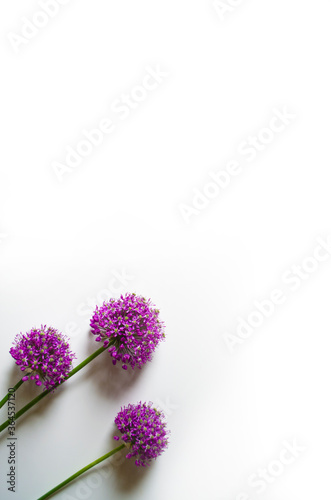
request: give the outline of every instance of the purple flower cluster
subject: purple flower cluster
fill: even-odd
[[[20,334],[15,337],[14,346],[10,349],[10,353],[20,367],[20,369],[26,373],[23,378],[24,382],[29,379],[35,380],[36,385],[40,386],[44,384],[45,388],[49,389],[57,385],[63,381],[71,369],[72,365],[72,361],[76,356],[70,351],[70,347],[65,337],[54,328],[41,325],[40,329],[35,328],[25,334]]]
[[[169,431],[167,431],[165,421],[163,420],[164,416],[160,411],[152,407],[152,403],[140,403],[136,404],[131,404],[122,408],[115,419],[115,423],[122,434],[121,438],[128,447],[129,451],[125,458],[138,457],[135,463],[138,466],[144,466],[149,465],[152,459],[156,459],[166,448],[168,444],[168,437]],[[119,436],[114,436],[114,440],[119,440]]]
[[[127,294],[119,299],[111,299],[100,307],[97,306],[90,323],[92,333],[96,336],[96,341],[100,342],[104,342],[105,347],[109,346],[109,351],[113,359],[113,363],[115,366],[117,361],[122,361],[122,368],[126,370],[128,364],[133,368],[137,365],[140,369],[144,363],[151,360],[152,354],[161,340],[165,337],[163,323],[159,319],[159,310],[153,308],[151,301],[135,294]]]

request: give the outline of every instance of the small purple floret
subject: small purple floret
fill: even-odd
[[[25,334],[20,333],[15,337],[14,346],[10,349],[10,353],[25,374],[22,379],[23,381],[34,380],[37,386],[44,385],[45,389],[50,389],[61,383],[69,373],[72,367],[72,360],[76,357],[70,350],[69,344],[65,336],[53,328],[42,325],[40,329],[35,328]]]
[[[163,413],[152,407],[152,403],[140,403],[136,404],[130,404],[126,407],[122,407],[120,411],[115,419],[115,423],[122,435],[121,438],[130,450],[125,458],[137,457],[135,464],[138,466],[145,466],[150,465],[151,460],[156,458],[167,448],[169,431],[167,431]],[[119,440],[118,436],[114,436],[114,440]]]
[[[126,371],[129,364],[133,368],[137,365],[140,369],[144,363],[151,360],[152,355],[160,341],[165,338],[163,322],[159,320],[159,310],[154,308],[151,300],[134,294],[127,294],[119,299],[111,299],[100,307],[96,307],[90,323],[92,333],[96,336],[96,341],[103,342],[104,346],[108,346],[114,365],[116,365],[117,361],[122,362],[122,368]]]

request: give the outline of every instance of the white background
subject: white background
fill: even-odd
[[[54,395],[17,422],[18,452],[17,493],[9,493],[5,483],[7,470],[6,431],[0,442],[0,499],[33,500],[83,466],[112,449],[113,418],[121,405],[147,399],[164,408],[171,431],[170,448],[146,471],[129,462],[101,467],[104,474],[87,474],[53,498],[65,500],[83,499],[302,500],[330,497],[330,296],[331,256],[294,291],[283,280],[284,273],[314,254],[318,238],[330,235],[330,59],[330,1],[244,0],[222,17],[211,0],[69,1],[34,37],[15,52],[7,33],[21,34],[24,16],[31,20],[40,7],[35,0],[0,3],[1,103],[0,265],[1,269],[1,394],[18,380],[20,373],[8,352],[16,334],[46,323],[68,333],[79,362],[96,348],[86,323],[99,297],[112,283],[123,292],[135,292],[152,298],[165,322],[167,338],[154,355],[154,360],[138,374],[112,367],[109,358],[99,358]],[[66,146],[76,147],[84,129],[92,130],[105,116],[116,120],[115,132],[59,182],[51,162],[64,162]],[[231,353],[224,339],[225,332],[235,335],[239,317],[246,319],[255,308],[254,301],[266,300],[275,287],[283,291],[287,299]],[[213,200],[185,223],[179,205],[192,205],[195,187],[201,191],[210,180],[209,171],[217,172],[235,158],[242,170]],[[110,109],[112,102],[142,83],[147,67],[158,67],[168,75],[124,121]],[[250,163],[239,151],[240,144],[269,125],[275,109],[285,109],[296,116]],[[279,459],[286,442],[296,441],[304,451],[260,492],[248,484],[250,476]],[[40,391],[30,383],[17,392],[17,409]],[[130,278],[121,284],[113,275],[124,271]]]

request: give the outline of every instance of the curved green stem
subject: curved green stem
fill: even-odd
[[[69,477],[64,481],[59,484],[55,487],[50,490],[42,496],[37,499],[38,500],[44,500],[48,498],[54,493],[85,472],[106,459],[113,455],[124,448],[126,444],[123,444],[104,455],[98,459],[92,462],[88,465],[81,469],[77,472]]]
[[[22,379],[18,381],[16,385],[12,388],[13,390],[7,393],[7,394],[0,402],[0,408],[2,408],[8,399],[9,399],[10,395],[14,393],[24,382]]]
[[[61,385],[84,367],[91,361],[103,352],[108,349],[110,344],[105,347],[103,346],[93,353],[77,366],[72,370],[71,370],[62,383],[47,390],[43,392],[18,411],[16,412],[15,416],[15,420],[16,420],[31,408],[45,397],[57,387]],[[7,421],[0,425],[0,433],[11,423],[8,419]]]

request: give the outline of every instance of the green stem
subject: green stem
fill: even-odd
[[[12,388],[13,390],[7,393],[7,394],[0,402],[0,408],[2,408],[8,399],[9,399],[10,395],[14,393],[24,382],[22,379],[18,381],[16,385]]]
[[[106,347],[102,346],[72,370],[71,370],[62,383],[43,392],[38,396],[31,401],[21,409],[15,414],[15,420],[16,420],[31,408],[45,397],[57,387],[61,385],[84,367],[91,361],[103,352],[108,349],[110,344],[109,343]],[[0,432],[7,428],[11,421],[7,420],[7,421],[0,425]]]
[[[39,498],[36,500],[44,500],[48,498],[54,493],[66,485],[85,472],[106,459],[113,455],[117,452],[121,450],[125,447],[125,444],[123,444],[118,447],[94,461],[66,479],[66,480],[62,482]]]
[[[65,381],[70,378],[84,367],[91,361],[94,359],[103,352],[109,348],[110,344],[109,344],[105,347],[103,346],[93,353],[82,362],[78,365],[72,370],[71,370],[67,376],[64,381]]]

